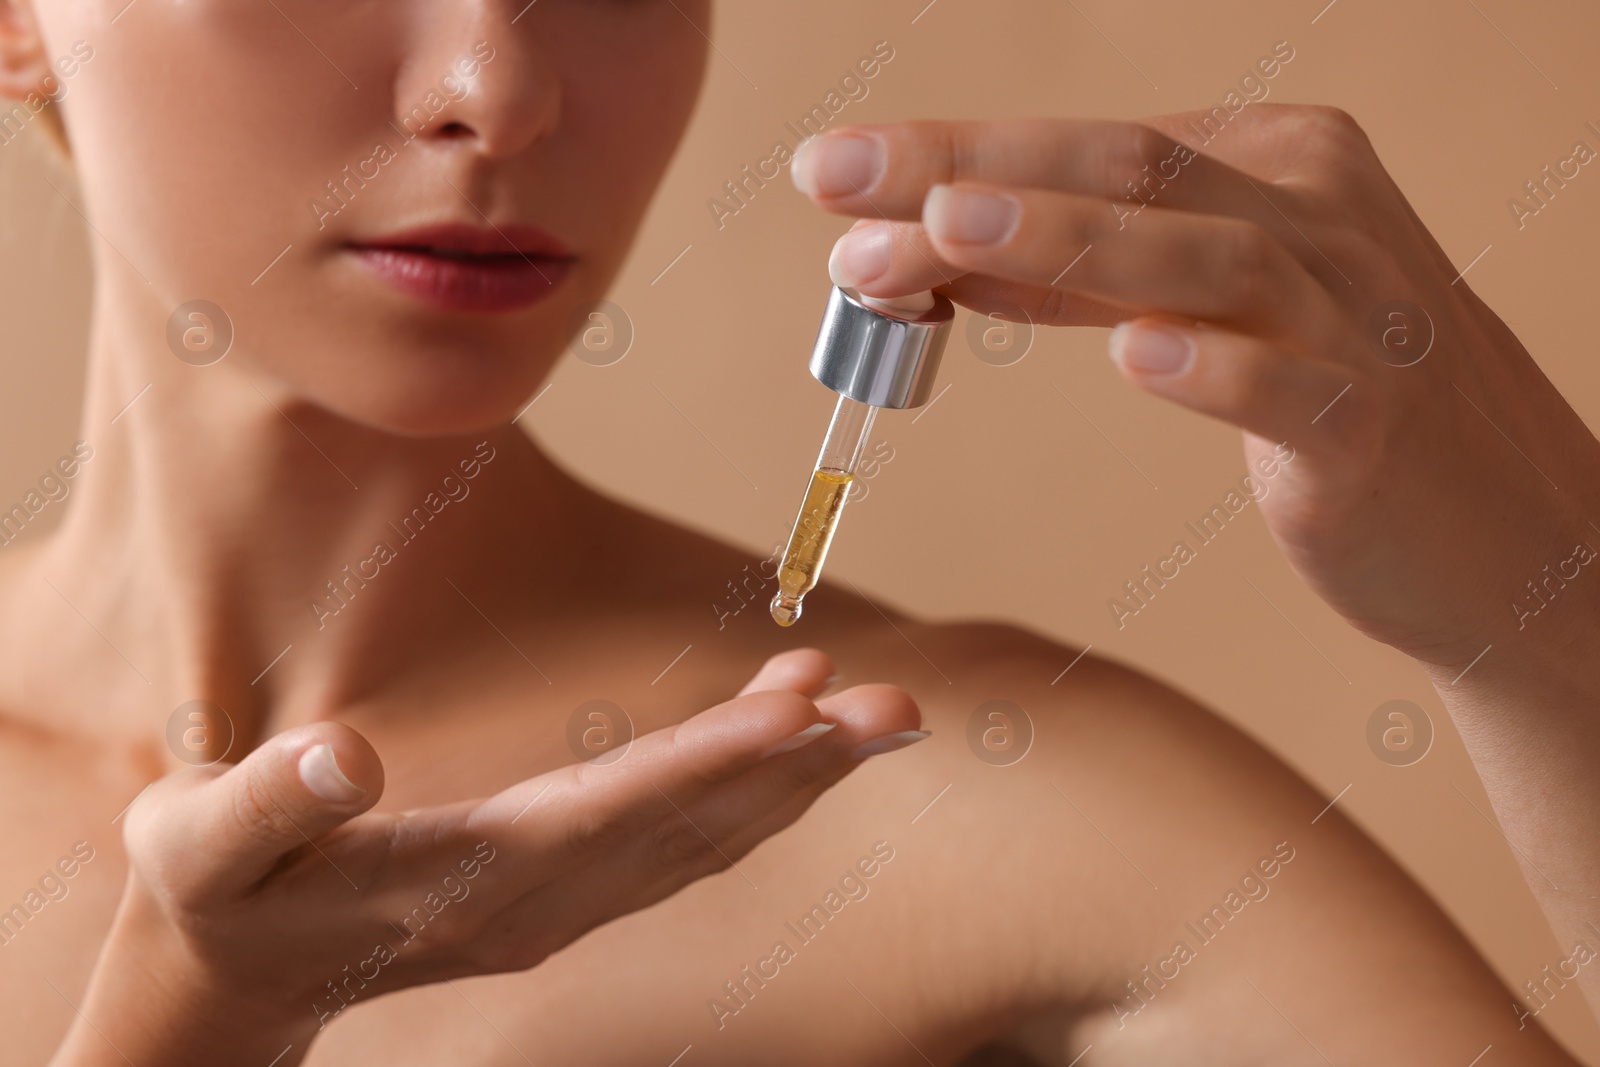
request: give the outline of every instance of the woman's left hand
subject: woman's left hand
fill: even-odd
[[[1275,441],[1293,449],[1259,508],[1294,568],[1350,623],[1421,661],[1455,720],[1528,879],[1564,945],[1589,936],[1600,891],[1600,846],[1592,827],[1600,804],[1600,734],[1593,726],[1600,693],[1600,445],[1502,321],[1478,298],[1408,205],[1353,119],[1332,108],[1254,104],[1220,123],[1211,112],[1157,117],[1142,124],[1065,121],[922,123],[835,129],[807,142],[793,160],[794,181],[826,210],[862,217],[830,258],[835,282],[884,298],[934,288],[978,311],[1047,324],[1112,325],[1111,357],[1136,386],[1243,428],[1252,472],[1272,469]],[[1578,982],[1600,1012],[1600,977],[1586,972]]]
[[[836,129],[805,143],[792,165],[795,183],[828,211],[862,217],[836,247],[829,266],[835,282],[883,298],[933,288],[978,311],[1045,324],[1115,325],[1110,354],[1137,386],[1243,428],[1252,474],[1282,441],[1295,450],[1260,509],[1297,572],[1355,626],[1453,676],[1485,648],[1535,626],[1556,646],[1591,637],[1593,610],[1545,611],[1526,585],[1553,571],[1572,577],[1600,545],[1589,504],[1600,494],[1600,446],[1504,324],[1478,299],[1408,205],[1354,120],[1333,108],[1252,104],[1202,143],[1210,113],[1163,116],[1142,123],[1070,121],[928,122]],[[1600,574],[1562,596],[1600,607]]]

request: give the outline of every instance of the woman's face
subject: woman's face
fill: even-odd
[[[584,313],[607,290],[685,125],[702,79],[710,0],[34,0],[48,62],[75,57],[61,100],[87,215],[95,228],[99,284],[141,308],[136,319],[164,332],[171,312],[192,300],[211,301],[232,321],[234,344],[223,364],[363,423],[406,435],[462,432],[508,419],[537,386]]]

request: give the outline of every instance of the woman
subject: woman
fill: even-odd
[[[832,587],[817,592],[802,651],[777,627],[743,626],[673,662],[742,553],[605,499],[549,462],[511,423],[616,270],[687,119],[703,73],[708,2],[390,3],[0,0],[4,91],[21,101],[75,72],[59,117],[95,236],[96,294],[76,502],[55,538],[3,560],[5,886],[33,885],[2,949],[15,1062],[172,1064],[555,1063],[1355,1062],[1466,1064],[1488,1047],[1521,1063],[1567,1063],[1433,904],[1324,798],[1253,743],[1169,688],[1090,656],[1059,676],[1073,651],[1007,626],[918,624]],[[1255,107],[1215,155],[1179,152],[1182,121],[904,126],[830,132],[794,161],[795,180],[826,209],[867,217],[835,254],[837,278],[889,297],[932,285],[976,308],[1021,305],[1050,323],[1135,322],[1114,335],[1113,354],[1135,383],[1244,426],[1252,463],[1278,457],[1283,482],[1263,510],[1295,565],[1356,624],[1449,675],[1502,628],[1495,589],[1461,587],[1428,542],[1490,489],[1549,521],[1452,526],[1499,574],[1585,535],[1469,411],[1426,409],[1445,384],[1502,401],[1500,426],[1565,486],[1593,485],[1594,443],[1505,329],[1466,292],[1346,118],[1320,109]],[[1592,639],[1576,595],[1516,660],[1484,660],[1451,703],[1517,843],[1582,899],[1593,853],[1578,822],[1549,821],[1528,787],[1525,740],[1494,727],[1515,710],[1562,730],[1561,708],[1594,692],[1574,654]],[[1362,337],[1367,306],[1402,297],[1430,309],[1450,358],[1387,368]],[[974,758],[964,739],[975,708],[997,699],[1028,708],[1037,731],[1027,758],[1004,768]],[[1546,761],[1587,803],[1581,736]],[[1125,182],[1172,174],[1132,220]]]

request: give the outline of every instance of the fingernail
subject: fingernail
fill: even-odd
[[[764,754],[764,758],[768,758],[795,750],[804,746],[819,738],[836,727],[836,723],[823,722],[812,725],[777,745]]]
[[[858,193],[870,193],[880,176],[884,165],[884,154],[882,144],[875,138],[843,134],[813,137],[801,143],[791,164],[791,178],[798,189],[807,195],[832,197]]]
[[[367,791],[349,780],[340,768],[330,744],[320,744],[312,747],[302,754],[298,763],[298,772],[303,783],[316,797],[332,803],[348,803],[360,799]]]
[[[1193,340],[1187,333],[1161,324],[1124,322],[1113,330],[1109,340],[1109,351],[1113,359],[1127,369],[1146,374],[1175,374],[1187,368],[1193,358],[1195,348]]]
[[[837,240],[830,255],[828,266],[830,277],[836,286],[851,288],[867,283],[880,276],[889,268],[891,256],[890,241],[890,226],[886,223],[876,223],[846,233]]]
[[[860,760],[883,754],[907,747],[931,736],[929,731],[913,730],[888,735],[863,743],[852,752],[852,758]]]
[[[916,292],[893,297],[862,296],[861,302],[869,307],[899,317],[921,317],[936,305],[933,292],[929,289]]]
[[[936,239],[954,243],[987,245],[1000,243],[1010,237],[1020,218],[1021,204],[1014,196],[957,189],[948,185],[934,185],[926,197],[923,213],[923,224]]]

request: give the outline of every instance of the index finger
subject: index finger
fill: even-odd
[[[552,880],[599,851],[671,812],[674,801],[688,803],[760,764],[772,750],[825,722],[815,702],[793,691],[775,690],[742,695],[681,722],[632,739],[605,758],[569,764],[520,782],[485,798],[461,801],[405,812],[380,828],[388,840],[391,865],[402,870],[433,862],[443,848],[456,848],[466,841],[486,840],[513,858],[500,869],[514,872],[504,891],[513,895]]]
[[[796,692],[778,689],[741,695],[679,723],[636,738],[614,762],[593,761],[569,765],[512,787],[478,804],[468,819],[476,828],[501,835],[548,875],[674,810],[675,804],[687,805],[796,748],[794,743],[829,736],[832,757],[813,769],[817,776],[852,765],[848,754],[863,742],[916,727],[921,716],[912,700],[897,690],[881,687],[858,692],[850,703],[854,713],[846,720],[826,717],[814,702]],[[806,791],[809,781],[789,780],[786,787],[796,794]]]
[[[752,693],[773,690],[788,690],[813,698],[825,690],[835,676],[832,660],[822,651],[812,648],[801,648],[784,651],[769,658],[737,695],[742,696]]]
[[[1148,125],[1138,123],[1058,119],[978,121],[917,121],[886,125],[859,125],[833,129],[801,143],[790,171],[796,186],[827,211],[854,216],[912,220],[920,218],[925,195],[933,185],[966,181],[1068,192],[1128,202],[1130,212],[1152,202],[1169,209],[1201,211],[1249,220],[1276,232],[1283,220],[1245,174]]]

